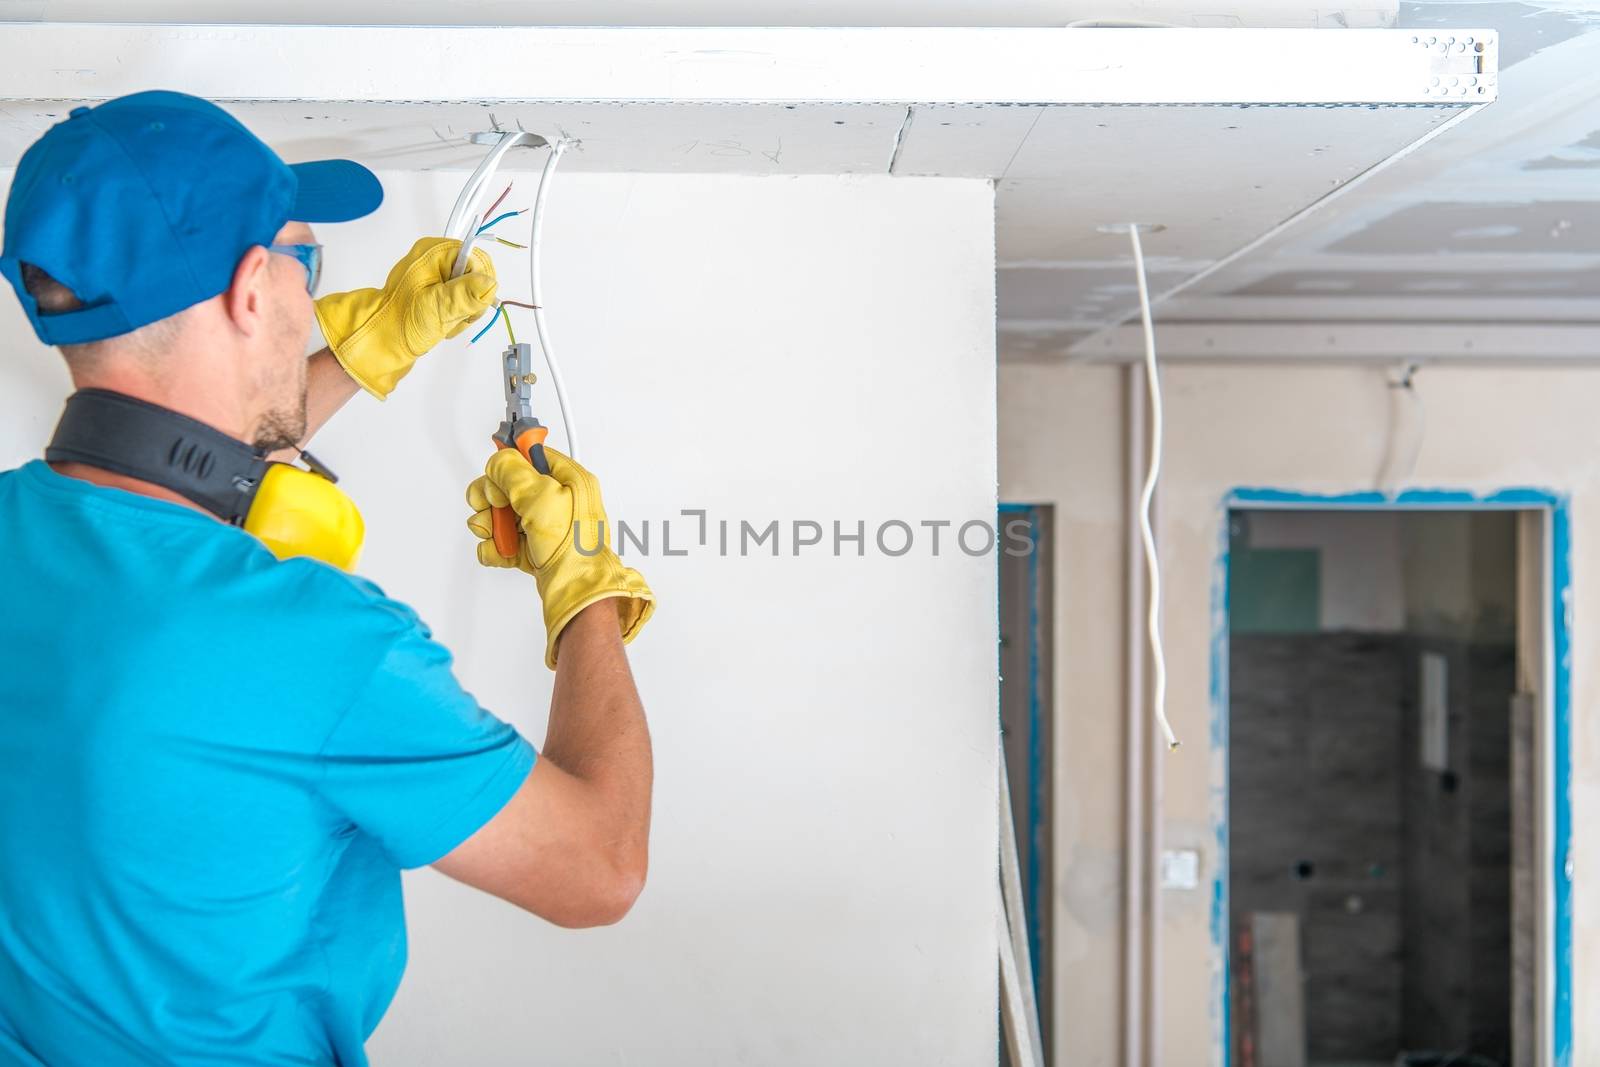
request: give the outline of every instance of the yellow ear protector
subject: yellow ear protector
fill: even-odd
[[[354,503],[335,485],[335,475],[306,452],[300,453],[310,470],[267,460],[259,451],[199,421],[142,400],[106,390],[83,389],[70,396],[44,458],[50,462],[79,462],[156,484],[184,496],[212,514],[257,536],[278,558],[311,557],[347,571],[354,567],[364,539],[364,523]]]

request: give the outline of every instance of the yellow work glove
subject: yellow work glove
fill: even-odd
[[[615,598],[623,642],[631,641],[654,611],[654,595],[638,571],[624,566],[611,547],[612,536],[597,480],[590,472],[561,453],[545,447],[551,474],[541,476],[516,449],[500,449],[488,460],[484,474],[468,486],[467,503],[474,511],[467,525],[481,541],[476,548],[480,563],[493,567],[517,567],[534,576],[542,602],[547,635],[546,666],[556,668],[558,643],[562,630],[582,609],[602,599]],[[502,557],[494,545],[491,508],[507,506],[515,510],[521,530],[520,549],[515,557]]]
[[[391,270],[382,289],[370,288],[326,295],[315,302],[316,314],[328,346],[350,377],[371,394],[384,400],[415,362],[444,339],[456,336],[494,304],[498,285],[492,261],[483,249],[473,249],[465,271],[458,279],[449,277],[460,248],[460,241],[439,237],[421,238]]]

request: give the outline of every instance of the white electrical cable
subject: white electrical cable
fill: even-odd
[[[535,307],[533,312],[537,336],[551,377],[566,432],[567,454],[576,461],[579,455],[577,427],[545,319],[540,253],[546,202],[554,173],[568,142],[562,138],[553,144],[541,174],[533,208],[529,251],[531,302]]]
[[[566,433],[567,455],[576,460],[579,455],[578,435],[570,401],[554,351],[545,317],[540,253],[545,205],[555,169],[569,142],[564,138],[552,144],[540,177],[533,208],[529,254],[530,285],[536,331],[556,395]],[[458,197],[447,222],[445,236],[460,240],[461,246],[450,276],[458,277],[464,272],[484,219],[475,208],[483,190],[493,178],[505,153],[518,144],[527,143],[519,134],[507,134],[490,151],[469,178]]]
[[[1388,497],[1397,493],[1412,476],[1415,470],[1426,433],[1425,407],[1414,383],[1419,369],[1414,363],[1401,367],[1398,379],[1387,382],[1390,399],[1388,437],[1377,481],[1378,491]],[[1410,423],[1410,447],[1403,452],[1398,444],[1402,437],[1402,423]]]
[[[463,187],[449,217],[444,233],[446,237],[465,241],[481,222],[467,227],[469,219],[476,219],[475,207],[484,185],[492,179],[504,156],[519,140],[513,133],[504,136],[485,156]]]
[[[1147,628],[1154,666],[1152,704],[1155,718],[1170,749],[1179,745],[1166,714],[1167,668],[1160,627],[1161,601],[1160,569],[1151,517],[1153,501],[1160,474],[1162,460],[1164,419],[1148,283],[1138,225],[1130,223],[1129,230],[1135,263],[1141,307],[1145,344],[1145,370],[1151,408],[1150,462],[1140,501],[1140,526],[1149,583],[1149,607]]]

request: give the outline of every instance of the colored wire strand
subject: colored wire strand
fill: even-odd
[[[517,343],[509,312],[505,308],[503,301],[499,309],[506,328],[510,344],[515,346]]]
[[[1153,686],[1152,703],[1155,718],[1170,749],[1179,745],[1166,714],[1167,666],[1160,625],[1162,596],[1160,566],[1152,522],[1152,508],[1162,466],[1164,422],[1161,390],[1147,275],[1138,225],[1129,226],[1137,277],[1145,345],[1145,367],[1151,412],[1150,461],[1141,496],[1139,518],[1149,586],[1147,629],[1153,664]]]
[[[512,218],[524,213],[525,209],[522,210],[510,211],[502,213],[476,229],[475,234],[481,235],[500,222],[508,218]]]
[[[503,203],[509,194],[514,184],[514,182],[508,184],[504,191],[500,195],[484,212],[485,216],[492,215],[497,208]]]
[[[490,330],[501,316],[503,312],[503,306],[496,305],[494,314],[489,321],[473,335],[468,344],[475,343]]]

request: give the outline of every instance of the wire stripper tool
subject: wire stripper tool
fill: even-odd
[[[548,475],[550,470],[544,447],[548,429],[532,413],[531,399],[534,380],[531,345],[525,343],[513,343],[502,352],[505,418],[491,437],[497,449],[516,449],[541,474]],[[514,558],[519,550],[520,527],[516,512],[511,507],[494,507],[492,514],[493,538],[496,549],[502,557]]]

